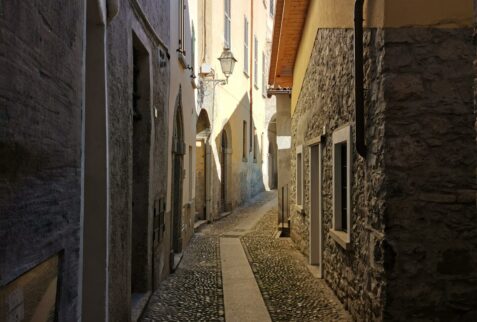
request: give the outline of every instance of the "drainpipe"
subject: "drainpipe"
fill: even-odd
[[[249,59],[250,71],[250,109],[249,114],[250,112],[249,121],[250,125],[249,130],[250,131],[249,138],[249,152],[252,151],[253,127],[253,87],[254,71],[254,57],[254,51],[253,53],[254,47],[254,2],[255,1],[251,0],[251,4],[250,33],[250,54]]]
[[[365,158],[366,156],[365,133],[364,104],[364,83],[363,40],[363,20],[364,0],[355,0],[354,23],[354,43],[355,65],[355,106],[356,142],[356,146],[358,154]]]

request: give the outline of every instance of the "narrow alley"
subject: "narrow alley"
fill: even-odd
[[[477,314],[477,0],[0,0],[0,322],[136,322],[140,321],[313,322],[476,322]]]
[[[154,293],[140,320],[145,321],[296,321],[350,321],[350,317],[324,281],[316,277],[316,267],[309,266],[306,259],[293,245],[289,238],[280,238],[275,224],[277,212],[277,199],[276,192],[265,192],[254,198],[250,203],[211,225],[203,226],[193,238],[190,246],[185,252],[182,260],[174,274],[170,275]]]

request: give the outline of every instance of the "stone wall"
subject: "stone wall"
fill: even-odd
[[[43,1],[2,1],[3,14],[0,18],[0,243],[0,289],[4,286],[49,258],[59,254],[59,276],[58,321],[76,320],[78,315],[80,234],[81,189],[81,159],[83,84],[84,1],[55,2],[45,5]]]
[[[150,176],[148,214],[149,219],[148,252],[152,252],[149,270],[151,274],[148,282],[154,287],[169,274],[170,222],[165,222],[166,231],[161,240],[153,240],[152,226],[155,203],[158,199],[166,200],[167,179],[167,145],[168,129],[167,124],[169,96],[169,65],[165,50],[156,43],[136,12],[132,8],[129,0],[122,0],[119,14],[108,26],[108,80],[109,120],[110,204],[109,268],[109,311],[110,320],[127,320],[130,314],[130,286],[131,246],[132,184],[132,133],[133,127],[132,111],[133,53],[133,31],[148,51],[151,63],[150,71],[152,75],[151,134],[149,168]],[[156,32],[169,30],[169,3],[165,0],[149,3],[147,17]]]
[[[332,228],[333,206],[333,195],[332,134],[335,129],[347,124],[351,125],[352,135],[352,142],[354,142],[354,81],[353,30],[337,29],[320,29],[317,34],[313,51],[295,112],[292,117],[292,136],[290,182],[291,230],[291,237],[303,253],[308,254],[309,245],[310,201],[309,148],[306,142],[324,135],[322,162],[323,238],[323,276],[350,313],[356,320],[377,321],[382,319],[383,303],[382,299],[384,290],[382,252],[383,245],[384,179],[383,165],[384,101],[380,90],[383,79],[379,74],[383,64],[383,31],[375,30],[365,33],[365,49],[366,63],[365,68],[366,82],[365,87],[370,89],[366,102],[368,108],[367,125],[368,158],[364,160],[358,155],[352,143],[351,209],[351,243],[346,251],[332,239],[328,232]],[[300,213],[295,210],[296,198],[296,152],[299,145],[303,145],[304,183],[304,212]]]
[[[386,297],[386,318],[392,320],[421,321],[425,319],[437,321],[469,321],[477,319],[477,252],[477,226],[475,169],[477,164],[477,152],[475,142],[472,63],[475,58],[475,50],[472,44],[472,29],[444,29],[386,29],[385,44],[385,80],[383,88],[386,102],[385,160],[387,201],[386,218],[386,238],[390,245],[386,262],[388,286]]]
[[[351,243],[347,251],[337,245],[328,233],[332,225],[332,132],[339,127],[349,123],[354,134],[353,30],[319,30],[295,113],[292,118],[292,157],[290,198],[292,206],[291,223],[291,236],[303,253],[308,254],[310,201],[309,190],[309,152],[307,141],[321,135],[325,126],[323,150],[323,273],[325,279],[356,320],[421,321],[425,319],[440,321],[466,321],[476,319],[475,304],[477,285],[475,250],[477,246],[476,193],[475,173],[477,158],[475,139],[475,123],[472,65],[475,56],[471,29],[402,29],[369,30],[365,34],[366,142],[368,151],[366,159],[359,158],[353,146],[352,181]],[[296,149],[303,145],[304,175],[304,212],[296,212]]]

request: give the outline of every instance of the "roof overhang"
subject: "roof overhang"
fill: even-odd
[[[273,87],[291,88],[293,84],[293,70],[299,47],[303,30],[306,20],[310,0],[277,0],[273,35],[273,39],[269,79],[269,84]]]

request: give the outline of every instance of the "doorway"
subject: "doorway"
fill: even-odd
[[[278,182],[277,176],[278,178],[277,171],[277,161],[276,146],[275,148],[276,142],[269,142],[268,164],[269,178],[269,187],[272,191],[273,190],[277,189],[277,180]]]
[[[132,152],[133,156],[132,171],[132,199],[131,242],[131,288],[133,305],[144,294],[151,290],[152,282],[152,252],[151,241],[152,237],[149,233],[150,216],[149,193],[150,148],[151,138],[151,102],[150,79],[150,61],[148,52],[137,36],[133,32],[133,84],[132,111],[133,117]]]
[[[221,137],[221,211],[226,213],[227,209],[227,185],[228,177],[227,172],[228,166],[227,168],[228,162],[228,144],[227,133],[223,129]]]
[[[209,167],[210,151],[209,143],[210,131],[210,124],[206,110],[202,109],[199,115],[196,126],[196,162],[195,201],[196,211],[195,221],[199,221],[206,220],[208,216],[208,212],[209,186],[210,181],[208,177],[210,171]]]
[[[172,229],[172,236],[171,258],[170,262],[172,270],[180,260],[180,256],[175,256],[182,253],[182,212],[183,190],[183,161],[185,152],[185,148],[183,132],[183,123],[180,96],[182,92],[179,92],[178,102],[174,118],[172,150]]]
[[[322,267],[321,263],[322,253],[322,216],[321,212],[322,205],[321,186],[322,174],[321,172],[322,168],[321,159],[322,149],[321,144],[310,145],[310,212],[310,239],[309,260],[311,265],[319,266],[320,277],[322,274]]]
[[[267,163],[268,169],[268,186],[271,191],[277,189],[278,183],[278,157],[277,134],[277,129],[276,114],[271,119],[268,126],[268,165]]]

